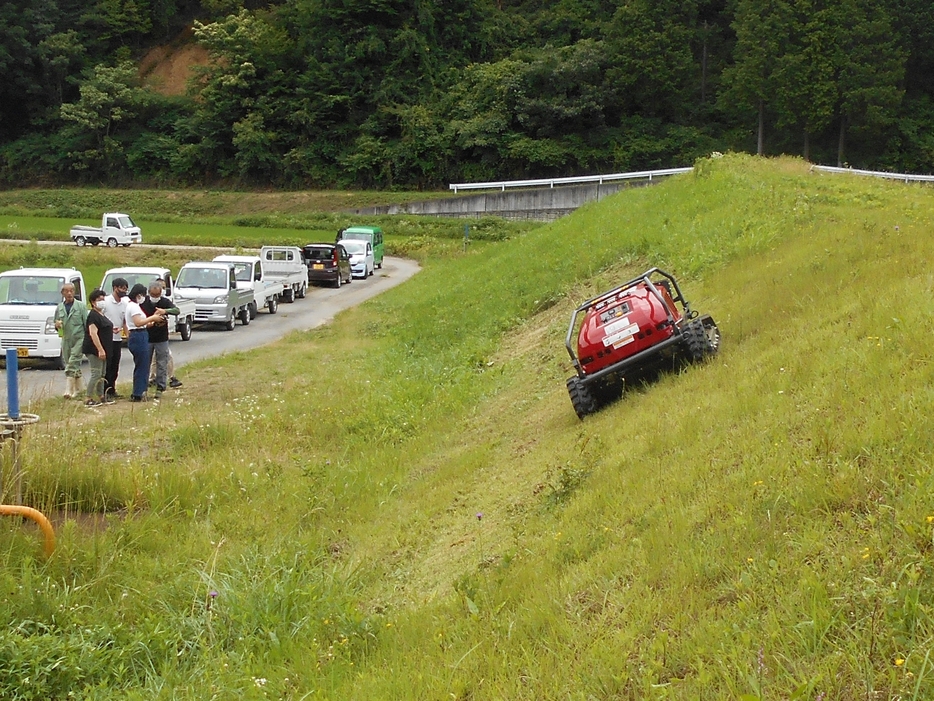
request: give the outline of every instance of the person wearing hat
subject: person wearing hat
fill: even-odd
[[[133,388],[130,400],[134,402],[144,401],[148,384],[150,360],[150,347],[148,329],[157,323],[164,323],[165,309],[157,308],[152,315],[147,316],[140,305],[146,300],[147,290],[146,286],[138,283],[130,290],[125,317],[125,322],[128,329],[128,347],[134,359]]]
[[[69,398],[77,396],[80,390],[79,381],[81,374],[81,363],[83,359],[82,347],[84,339],[85,323],[88,312],[86,304],[75,299],[75,286],[70,283],[66,283],[61,290],[63,301],[58,304],[54,316],[54,325],[61,337],[62,358],[65,364],[66,386],[64,397]]]

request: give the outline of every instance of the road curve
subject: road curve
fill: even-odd
[[[233,332],[225,331],[219,326],[196,326],[189,341],[183,343],[175,333],[170,338],[170,345],[177,368],[192,362],[232,352],[247,350],[271,343],[296,330],[307,330],[327,323],[340,311],[357,305],[409,279],[420,269],[416,262],[408,259],[386,257],[382,269],[366,280],[355,279],[351,285],[344,284],[340,289],[317,287],[310,287],[305,299],[298,299],[292,304],[280,303],[277,314],[273,315],[262,309],[249,326],[243,327],[238,323]],[[54,396],[61,396],[65,387],[64,372],[51,370],[49,364],[28,360],[22,365],[18,374],[21,405],[26,412],[30,403]],[[123,350],[118,388],[131,380],[133,360],[127,349]],[[6,406],[7,390],[6,370],[0,370],[0,403]],[[86,361],[83,368],[86,381],[88,372]]]

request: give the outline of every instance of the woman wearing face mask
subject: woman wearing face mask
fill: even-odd
[[[156,309],[152,316],[147,316],[140,306],[145,300],[147,289],[143,284],[137,284],[130,290],[126,313],[126,324],[130,331],[127,345],[134,359],[133,388],[130,400],[134,402],[139,402],[144,400],[148,382],[150,359],[150,346],[148,336],[148,328],[161,319],[165,314],[165,309]]]
[[[88,313],[85,325],[85,333],[82,350],[88,359],[90,367],[90,377],[87,388],[87,399],[84,406],[91,407],[99,406],[103,403],[112,404],[114,400],[104,393],[106,382],[104,378],[107,358],[111,351],[114,323],[102,313],[106,296],[102,290],[96,289],[90,294],[89,299],[92,308]]]

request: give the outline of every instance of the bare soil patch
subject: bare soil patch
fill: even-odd
[[[185,95],[189,81],[193,76],[195,67],[208,65],[210,58],[206,49],[195,42],[190,28],[187,28],[169,43],[151,48],[139,63],[139,73],[145,85],[164,95],[171,96]]]

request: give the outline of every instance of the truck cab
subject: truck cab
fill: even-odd
[[[74,268],[21,268],[0,273],[0,349],[16,348],[18,358],[38,358],[52,360],[57,369],[65,368],[61,353],[61,340],[54,325],[54,316],[57,305],[62,301],[61,289],[67,282],[75,285],[75,303],[87,304],[87,294],[82,274]]]
[[[278,296],[281,288],[277,281],[272,280],[267,274],[263,261],[259,256],[237,255],[221,255],[214,258],[214,261],[229,263],[234,266],[237,288],[252,291],[253,299],[250,309],[251,320],[256,317],[259,306],[267,307],[271,315],[277,313],[278,303]]]
[[[176,281],[175,291],[177,295],[196,301],[195,319],[196,323],[222,323],[227,330],[233,330],[238,317],[243,325],[248,325],[251,320],[250,311],[255,299],[252,290],[238,288],[235,267],[232,262],[216,261],[193,261],[182,266]]]
[[[176,294],[174,280],[171,272],[168,268],[152,267],[123,267],[106,270],[100,288],[106,293],[111,293],[113,280],[117,278],[123,278],[127,280],[131,289],[137,283],[142,284],[148,288],[153,281],[158,281],[162,283],[165,295],[170,298],[179,310],[179,315],[168,315],[169,333],[178,332],[184,342],[191,338],[192,327],[195,322],[195,314],[196,306],[194,301]]]

